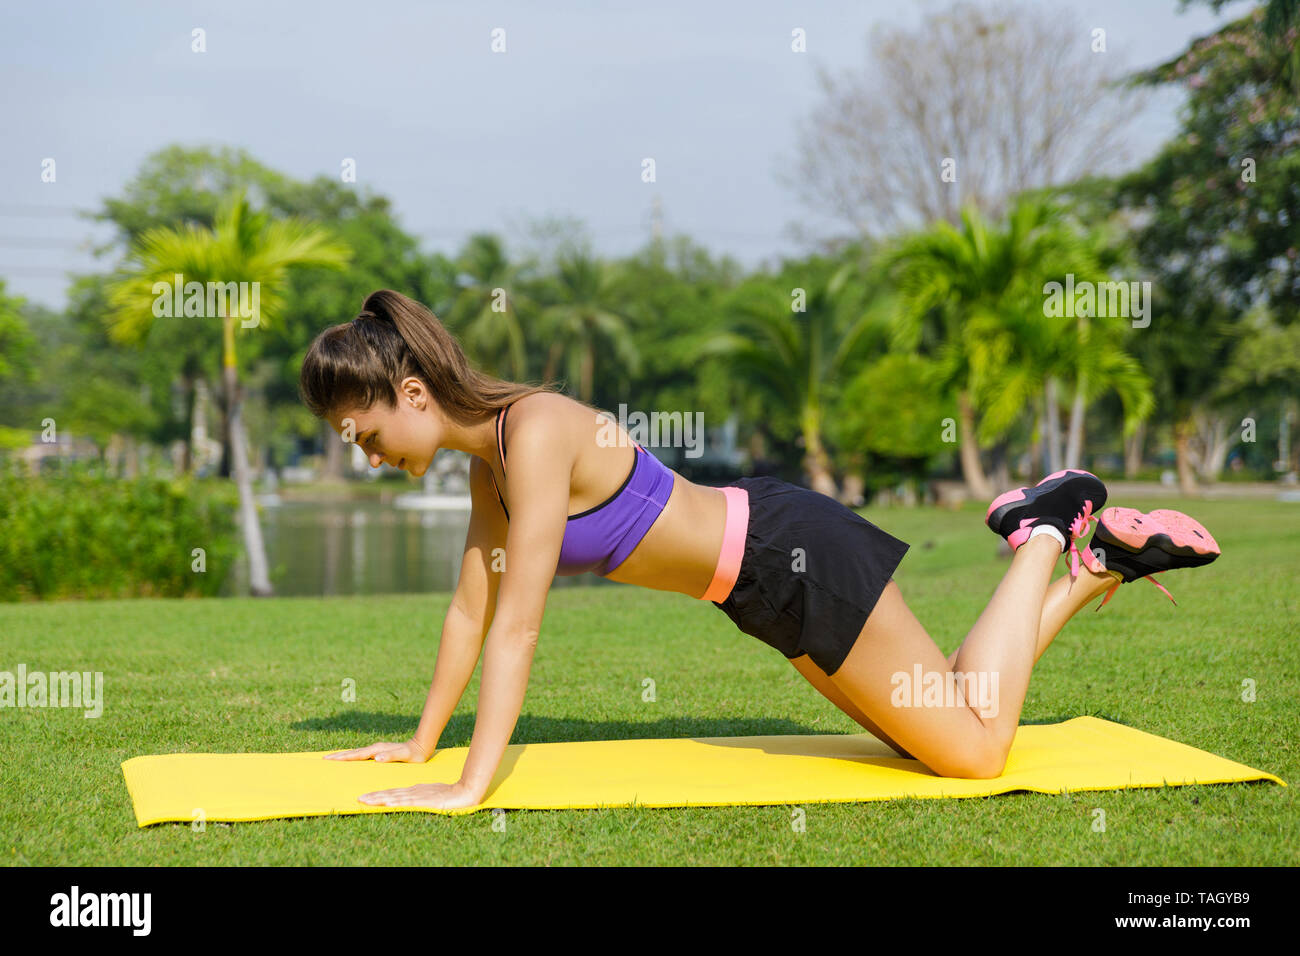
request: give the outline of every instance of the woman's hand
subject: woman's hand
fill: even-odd
[[[453,784],[431,783],[368,793],[358,797],[360,801],[369,805],[398,807],[402,806],[425,807],[440,809],[453,809],[476,806],[482,802],[484,796],[471,790],[459,782]]]
[[[377,762],[403,762],[422,763],[427,762],[432,754],[426,750],[413,739],[402,743],[380,742],[362,748],[326,755],[323,759],[344,760],[358,760],[373,759]]]
[[[454,784],[431,783],[367,793],[357,798],[364,804],[382,806],[410,806],[443,809],[454,809],[474,806],[482,802],[483,795],[458,782]],[[326,755],[323,759],[346,760],[358,760],[373,759],[378,762],[405,762],[426,763],[430,756],[415,740],[401,743],[379,742],[362,748]]]

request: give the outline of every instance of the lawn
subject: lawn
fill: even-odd
[[[1290,865],[1300,864],[1300,826],[1293,802],[1298,773],[1300,505],[1274,502],[1111,501],[1114,505],[1184,509],[1204,521],[1225,551],[1215,565],[1164,575],[1177,607],[1146,582],[1125,585],[1102,612],[1085,609],[1058,638],[1036,668],[1021,722],[1055,722],[1085,713],[1124,723],[1277,774],[1293,786],[1259,783],[1048,795],[1019,793],[989,798],[806,805],[806,831],[795,832],[789,806],[508,812],[502,831],[488,812],[459,817],[406,813],[307,818],[235,824],[137,826],[119,765],[130,756],[175,752],[254,752],[331,750],[408,737],[415,728],[430,682],[447,594],[331,598],[150,600],[0,605],[0,670],[102,671],[105,709],[97,720],[63,708],[0,709],[4,801],[0,806],[0,855],[16,865],[411,865],[466,864],[598,865],[877,865],[881,864]],[[556,590],[551,596],[515,743],[625,738],[861,732],[771,648],[739,632],[715,607],[683,596],[621,586]],[[956,647],[1006,568],[977,507],[961,511],[869,510],[863,514],[913,545],[897,576],[902,592],[945,653]],[[478,683],[477,674],[440,740],[444,747],[470,743]],[[344,679],[356,680],[356,703],[340,699]],[[641,700],[646,676],[656,681],[656,701]],[[1093,831],[1094,808],[1105,809],[1105,832]],[[1254,680],[1256,701],[1241,700],[1245,680]]]

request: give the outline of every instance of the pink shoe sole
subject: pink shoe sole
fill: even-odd
[[[1021,488],[1006,492],[993,500],[986,512],[986,524],[989,520],[994,511],[1006,504],[1025,499],[1025,493],[1028,489],[1026,486]]]
[[[1181,512],[1161,509],[1146,513],[1130,508],[1115,507],[1107,510],[1099,517],[1108,535],[1137,552],[1144,550],[1155,536],[1164,535],[1172,546],[1171,551],[1204,556],[1221,554],[1219,546],[1208,530],[1196,520]]]

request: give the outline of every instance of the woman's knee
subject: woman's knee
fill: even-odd
[[[1009,749],[991,740],[987,742],[956,748],[924,761],[928,767],[940,776],[975,779],[990,779],[1000,776],[1005,768]]]

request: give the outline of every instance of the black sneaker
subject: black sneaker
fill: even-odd
[[[1046,524],[1057,529],[1068,544],[1068,549],[1072,556],[1072,574],[1076,574],[1080,558],[1074,540],[1086,534],[1090,521],[1097,521],[1092,512],[1105,504],[1107,493],[1104,482],[1087,471],[1068,469],[1049,475],[1032,488],[1026,487],[1007,492],[993,500],[986,515],[986,524],[996,533],[1006,539],[1014,552],[1029,538],[1033,528]],[[1100,563],[1090,555],[1082,559],[1090,569],[1101,570]]]

